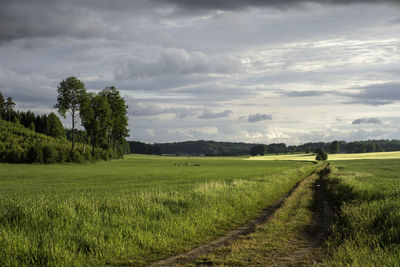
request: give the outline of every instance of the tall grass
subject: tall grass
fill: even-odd
[[[300,179],[308,175],[315,169],[315,165],[296,162],[258,162],[246,161],[236,158],[227,159],[215,158],[178,158],[135,156],[125,160],[83,165],[20,165],[0,164],[0,266],[28,264],[51,266],[126,264],[144,265],[155,260],[187,250],[197,245],[213,239],[258,213],[260,209],[274,201]]]
[[[325,262],[329,265],[338,266],[400,266],[400,260],[400,160],[367,160],[363,161],[354,161],[338,162],[334,164],[337,168],[328,180],[331,194],[330,199],[338,214],[337,219],[333,227],[331,237],[327,243],[331,257]]]

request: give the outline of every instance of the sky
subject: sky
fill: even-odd
[[[191,140],[207,140],[241,142],[302,144],[306,142],[342,140],[400,139],[400,1],[384,1],[331,0],[315,1],[287,0],[199,0],[195,1],[183,0],[69,0],[1,0],[0,5],[0,91],[6,97],[11,96],[17,104],[16,109],[34,111],[39,114],[55,112],[58,83],[70,76],[78,77],[90,91],[97,92],[108,86],[116,86],[128,104],[130,139],[147,142],[173,142]],[[68,117],[64,122],[67,127],[71,124]]]

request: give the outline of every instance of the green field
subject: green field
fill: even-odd
[[[333,164],[335,168],[329,179],[329,189],[332,205],[336,210],[338,216],[327,244],[331,257],[327,259],[325,263],[330,266],[400,266],[400,160],[358,160],[356,161],[338,161]]]
[[[400,159],[400,151],[395,151],[393,152],[383,152],[361,153],[357,153],[335,154],[328,154],[328,160],[331,161],[353,160],[370,159]],[[269,160],[273,161],[278,160],[284,160],[307,161],[315,161],[315,154],[284,154],[282,155],[274,155],[256,156],[247,158],[246,160]]]
[[[131,155],[116,161],[87,164],[59,164],[41,165],[19,164],[0,164],[0,266],[35,264],[54,266],[124,264],[142,265],[189,249],[223,234],[232,228],[245,222],[248,218],[253,217],[264,207],[270,204],[291,188],[298,180],[309,175],[317,166],[313,163],[290,161],[249,161],[242,158],[164,157]]]

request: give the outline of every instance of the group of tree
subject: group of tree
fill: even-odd
[[[71,151],[71,142],[64,138],[56,138],[36,132],[30,129],[25,127],[21,124],[4,120],[0,120],[0,162],[23,163],[53,163],[76,162],[78,163],[88,161],[106,160],[116,157],[112,152],[113,151],[96,148],[94,156],[90,151],[90,145],[78,143],[75,149]]]
[[[125,137],[129,136],[127,126],[128,126],[127,107],[124,98],[121,97],[119,91],[114,87],[107,87],[98,93],[89,93],[85,87],[84,83],[75,77],[68,77],[60,83],[57,89],[58,94],[56,107],[60,115],[66,118],[67,113],[71,115],[72,125],[71,134],[72,150],[75,148],[75,137],[76,125],[80,118],[82,126],[85,128],[88,142],[92,147],[92,154],[95,154],[95,148],[109,149],[121,153],[121,147],[124,147]]]
[[[133,141],[129,141],[131,153],[144,154],[153,154],[182,155],[195,155],[218,156],[256,155],[273,154],[304,153],[317,153],[321,149],[332,154],[337,153],[361,153],[368,152],[391,151],[400,151],[400,140],[374,140],[350,142],[341,141],[325,142],[319,142],[307,143],[300,145],[292,145],[288,146],[284,143],[260,144],[208,141],[200,140],[198,141],[191,141],[168,143],[147,144]]]
[[[161,150],[159,146],[136,141],[129,141],[130,153],[140,154],[155,155],[161,155]]]
[[[372,152],[395,151],[400,151],[400,140],[377,140],[355,141],[351,142],[341,141],[337,141],[330,142],[311,142],[296,146],[296,145],[287,146],[283,143],[279,144],[275,144],[265,145],[265,149],[264,153],[256,153],[259,155],[264,154],[307,153],[318,153],[322,149],[332,154],[341,153],[367,153]],[[252,149],[250,149],[250,154],[253,155],[255,150],[260,151],[261,148],[255,149],[261,145],[254,145]]]
[[[35,115],[31,110],[25,111],[18,111],[14,110],[15,104],[11,97],[7,97],[7,101],[4,101],[4,97],[0,91],[0,112],[1,114],[0,119],[20,124],[25,127],[35,131],[52,137],[59,138],[65,138],[65,130],[60,120],[55,113],[51,112],[49,115],[45,114],[41,115]]]
[[[226,156],[245,155],[249,155],[249,150],[254,144],[231,142],[221,142],[198,140],[200,141],[191,141],[168,143],[157,143],[153,145],[159,148],[162,154],[175,155],[194,155],[217,156]]]
[[[128,135],[128,127],[127,106],[124,99],[115,87],[106,87],[98,93],[89,93],[82,82],[75,77],[69,77],[60,83],[57,89],[58,94],[56,107],[60,115],[66,118],[67,113],[71,114],[72,124],[72,129],[65,129],[55,113],[36,115],[31,111],[14,111],[15,103],[10,96],[6,101],[0,91],[0,126],[2,133],[0,143],[0,162],[37,162],[41,163],[62,162],[79,162],[87,160],[93,160],[117,158],[129,152],[129,145],[125,139]],[[75,129],[79,120],[85,130]]]

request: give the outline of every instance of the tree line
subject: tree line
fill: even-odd
[[[374,140],[347,142],[345,141],[321,142],[311,142],[299,145],[292,145],[288,146],[284,143],[260,144],[208,141],[200,140],[198,141],[191,141],[168,143],[162,143],[148,144],[136,141],[129,141],[131,153],[144,154],[193,155],[220,156],[254,155],[275,154],[302,153],[318,153],[321,149],[332,154],[339,153],[363,153],[389,151],[400,151],[400,140]]]

